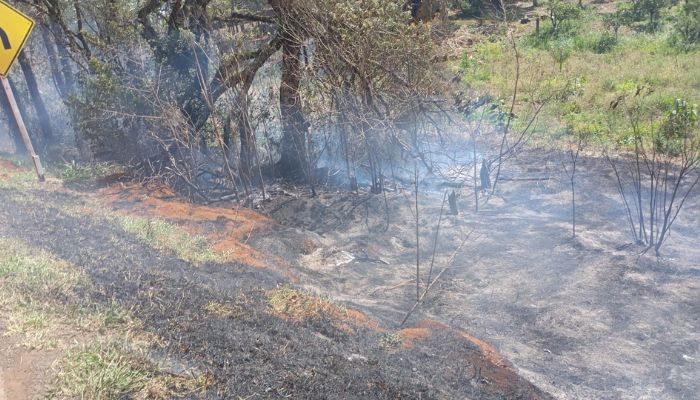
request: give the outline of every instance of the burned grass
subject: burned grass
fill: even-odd
[[[48,387],[48,398],[77,398],[110,399],[133,395],[137,398],[171,398],[174,393],[186,390],[190,393],[206,388],[200,385],[202,376],[183,378],[163,374],[155,364],[144,359],[142,352],[153,344],[140,330],[140,322],[113,300],[94,302],[95,288],[87,274],[61,258],[44,250],[30,246],[20,239],[10,239],[0,233],[0,322],[0,345],[4,355],[0,363],[0,390],[6,377],[10,377],[17,382],[32,382],[33,388],[9,386],[8,397],[20,399],[32,397]],[[105,341],[122,343],[120,347],[102,345]],[[33,360],[30,364],[20,367],[25,359]],[[53,368],[46,367],[55,361]]]
[[[331,299],[327,298],[307,292],[300,291],[288,285],[284,285],[268,292],[268,299],[271,313],[281,318],[295,322],[299,322],[314,318],[324,317],[334,321],[334,325],[342,330],[347,331],[354,332],[354,326],[359,326],[379,330],[377,321],[373,321],[363,313],[332,301]]]
[[[247,243],[253,235],[269,233],[275,226],[274,221],[254,211],[237,206],[229,208],[212,207],[190,203],[182,199],[167,187],[159,186],[121,185],[107,186],[97,192],[97,200],[112,209],[131,218],[140,217],[148,220],[163,221],[170,224],[192,236],[207,242],[207,249],[215,258],[211,261],[232,261],[258,268],[278,268],[284,271],[285,276],[292,281],[296,280],[289,270],[288,264],[283,260],[262,252]]]
[[[115,379],[135,382],[130,397],[142,393],[144,376],[139,359],[144,358],[152,365],[166,365],[169,374],[182,377],[189,371],[198,377],[207,376],[208,389],[186,396],[193,398],[223,398],[255,396],[262,398],[290,397],[315,399],[478,398],[488,399],[547,398],[526,382],[517,379],[515,389],[501,390],[474,373],[472,362],[481,352],[479,347],[451,336],[440,337],[437,333],[415,343],[413,347],[388,351],[381,346],[385,332],[369,326],[362,316],[332,302],[309,299],[307,294],[283,285],[288,281],[283,271],[256,268],[236,262],[221,264],[205,262],[195,266],[172,251],[156,251],[136,235],[98,215],[68,213],[61,211],[82,202],[80,196],[34,190],[30,195],[44,203],[45,207],[29,207],[14,198],[13,189],[0,189],[0,236],[14,240],[20,240],[73,266],[90,281],[91,290],[76,292],[84,302],[106,307],[112,304],[139,321],[140,336],[146,338],[148,353],[136,357],[115,355],[113,348],[89,347],[77,350],[64,364],[75,370],[76,377],[59,381],[59,393],[69,394],[67,386],[77,387],[96,378],[85,374],[87,363],[117,357],[121,370],[104,372]],[[303,318],[286,318],[271,312],[270,296],[276,294],[277,300],[293,304],[281,309]],[[217,217],[210,215],[206,220],[216,222]],[[311,312],[295,310],[300,305]]]

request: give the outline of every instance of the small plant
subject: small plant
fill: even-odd
[[[299,291],[288,285],[285,285],[272,292],[269,296],[269,304],[273,313],[292,320],[299,321],[316,315],[325,310],[329,309],[332,306],[330,302],[313,295]]]
[[[549,52],[552,57],[557,64],[560,72],[562,71],[564,62],[570,57],[574,49],[574,44],[572,40],[567,38],[555,40],[549,43]]]
[[[672,109],[663,117],[658,117],[654,110],[636,105],[627,110],[630,126],[630,134],[624,145],[633,148],[633,160],[625,166],[624,162],[616,161],[606,151],[606,157],[614,172],[627,217],[630,231],[635,242],[645,247],[645,251],[653,249],[658,258],[662,246],[669,237],[673,224],[683,208],[686,200],[700,182],[700,139],[697,128],[698,105],[690,105],[682,99],[676,99]]]
[[[203,308],[206,312],[219,318],[226,318],[236,314],[239,310],[227,305],[217,302],[211,301]]]
[[[67,182],[80,182],[91,181],[124,171],[119,165],[112,163],[105,162],[87,163],[79,163],[73,161],[63,164],[58,170],[58,174],[60,178]]]
[[[673,19],[672,33],[670,37],[670,46],[685,52],[695,51],[700,45],[700,0],[688,0],[684,5],[680,11]]]
[[[389,333],[382,334],[379,344],[381,348],[386,350],[395,348],[401,345],[402,341],[401,336],[395,333]]]
[[[618,42],[617,35],[606,32],[604,32],[593,45],[593,51],[598,54],[608,53],[614,49]]]
[[[552,33],[556,36],[564,32],[570,28],[571,21],[578,19],[582,14],[582,10],[578,5],[561,0],[550,0],[548,8],[549,17],[552,27]]]

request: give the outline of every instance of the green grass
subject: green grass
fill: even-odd
[[[28,348],[53,349],[65,345],[60,339],[63,332],[80,326],[79,320],[75,319],[73,310],[83,306],[76,295],[76,291],[79,287],[83,292],[89,292],[93,287],[88,279],[69,264],[54,257],[49,253],[31,248],[19,240],[0,237],[0,311],[8,321],[6,334],[18,337],[20,344]],[[92,320],[104,319],[104,310],[95,309],[88,313]],[[61,302],[54,301],[57,297],[65,300]]]
[[[382,349],[388,350],[396,348],[400,346],[402,342],[402,339],[400,335],[396,333],[384,333],[380,339],[379,344]]]
[[[159,373],[156,366],[126,344],[115,341],[101,343],[96,343],[74,348],[62,359],[58,361],[54,367],[57,371],[53,387],[46,398],[53,399],[79,399],[108,400],[128,398],[145,399],[167,399],[185,397],[192,394],[204,392],[212,383],[211,377],[206,374],[201,374],[196,377],[182,377]]]
[[[522,128],[530,115],[530,102],[535,99],[548,99],[535,134],[545,143],[551,143],[551,138],[565,137],[571,134],[596,136],[601,139],[612,135],[613,139],[621,142],[629,132],[629,122],[625,110],[635,107],[648,110],[650,116],[661,118],[670,111],[676,97],[692,103],[700,103],[700,52],[680,52],[670,45],[671,26],[669,21],[659,32],[643,33],[623,28],[616,39],[613,33],[605,29],[596,8],[590,5],[584,17],[575,22],[569,31],[556,37],[544,34],[535,35],[533,26],[519,27],[517,43],[521,56],[520,82],[515,113],[518,117],[513,124],[514,129]],[[513,90],[515,73],[514,54],[504,39],[496,42],[483,41],[462,62],[463,83],[475,94],[488,93],[500,100],[504,109],[509,105]],[[614,111],[610,105],[622,95],[623,99]],[[542,31],[547,31],[547,22],[542,23]]]
[[[131,394],[141,391],[153,377],[152,370],[146,363],[127,353],[120,345],[113,344],[96,344],[79,347],[70,351],[66,357],[57,364],[57,373],[53,389],[47,398],[71,398],[104,400],[124,398]]]
[[[71,265],[45,252],[28,246],[19,240],[0,237],[0,316],[5,322],[5,335],[15,337],[17,345],[30,349],[60,351],[64,353],[54,366],[56,374],[48,399],[102,399],[106,400],[128,398],[168,399],[206,390],[213,383],[207,374],[199,374],[194,377],[177,377],[159,372],[157,366],[145,360],[142,356],[149,347],[158,343],[158,338],[150,336],[142,330],[141,323],[117,303],[100,304],[90,302],[91,282]]]
[[[174,251],[179,257],[185,260],[196,263],[216,262],[220,257],[211,250],[206,239],[202,236],[192,235],[182,231],[182,229],[163,220],[150,218],[129,216],[114,216],[114,221],[124,230],[134,235],[154,248]]]
[[[97,180],[115,174],[124,172],[124,168],[118,164],[105,162],[81,163],[76,163],[74,160],[73,162],[61,164],[52,170],[52,173],[66,182],[84,182]]]

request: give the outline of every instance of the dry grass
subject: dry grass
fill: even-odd
[[[163,220],[150,218],[124,215],[112,215],[111,219],[126,231],[133,234],[141,240],[153,247],[160,250],[172,250],[182,259],[198,264],[202,263],[223,261],[223,257],[212,250],[206,238],[200,235],[192,235],[184,231],[180,228]]]
[[[216,302],[211,301],[203,308],[207,313],[214,316],[218,318],[227,318],[241,313],[240,309]]]
[[[72,349],[64,358],[55,364],[56,374],[54,385],[47,397],[51,399],[85,399],[106,400],[126,398],[141,399],[168,399],[187,396],[205,391],[213,384],[210,375],[202,374],[196,377],[185,377],[159,373],[157,367],[124,344],[112,341],[113,342],[97,343]]]
[[[550,100],[536,126],[537,136],[543,144],[551,143],[550,138],[569,133],[586,133],[601,134],[611,131],[622,136],[628,127],[623,111],[624,106],[611,110],[611,103],[623,95],[626,102],[635,101],[662,114],[676,98],[686,99],[690,103],[697,103],[700,99],[700,59],[697,51],[686,53],[678,52],[669,46],[669,21],[665,30],[652,34],[620,30],[618,42],[600,55],[594,46],[608,33],[603,26],[600,13],[604,12],[598,4],[590,4],[583,18],[577,22],[577,28],[563,39],[570,47],[570,55],[563,63],[561,71],[542,38],[534,36],[534,24],[522,25],[514,24],[520,56],[520,87],[516,104],[514,127],[518,128],[525,123],[531,110],[530,103],[535,99],[548,98],[550,94],[559,93],[557,97]],[[462,74],[464,83],[474,95],[491,94],[505,105],[509,105],[514,86],[515,72],[514,53],[505,39],[489,40],[483,39],[466,52],[460,66],[452,66]],[[543,30],[548,25],[545,20]]]
[[[353,333],[356,326],[360,326],[378,330],[377,326],[377,322],[370,319],[364,314],[356,310],[350,309],[344,305],[335,303],[329,299],[310,293],[297,290],[288,285],[284,285],[268,293],[268,301],[271,313],[287,320],[298,322],[318,316],[323,315],[330,317],[335,320],[334,325],[338,328],[349,333]]]
[[[92,286],[90,281],[68,263],[40,250],[33,248],[18,240],[0,237],[0,316],[6,321],[4,336],[11,336],[18,345],[28,349],[56,350],[63,354],[54,366],[55,374],[54,382],[47,396],[52,399],[116,399],[128,397],[138,399],[168,399],[205,391],[212,383],[211,377],[205,374],[189,377],[174,376],[161,372],[143,357],[147,349],[158,343],[158,339],[141,331],[141,323],[116,303],[101,304],[87,302]],[[210,310],[222,315],[233,311],[224,306],[211,304]]]

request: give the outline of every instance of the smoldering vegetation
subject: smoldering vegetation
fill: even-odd
[[[16,200],[14,189],[0,189],[6,225],[0,232],[53,252],[81,267],[100,288],[93,302],[117,301],[145,322],[147,330],[169,343],[161,350],[216,376],[217,399],[238,395],[326,398],[542,398],[604,395],[606,388],[681,397],[692,391],[697,338],[687,332],[698,304],[687,296],[697,285],[696,251],[687,244],[696,234],[700,160],[697,105],[679,98],[658,105],[651,86],[628,86],[606,107],[607,118],[550,127],[544,113],[552,104],[566,104],[577,119],[582,77],[564,77],[568,35],[582,7],[558,1],[546,2],[549,17],[536,17],[536,33],[519,37],[517,26],[530,23],[529,6],[513,2],[460,2],[329,0],[256,1],[148,0],[137,2],[47,0],[18,6],[39,22],[10,79],[39,154],[63,180],[65,192],[32,191],[48,208],[30,212]],[[178,254],[151,248],[107,221],[65,215],[61,209],[97,187],[127,188],[137,182],[146,191],[162,189],[198,205],[253,209],[282,224],[261,234],[249,230],[242,248],[287,260],[285,273],[238,262],[190,262]],[[292,277],[300,286],[348,301],[390,328],[339,327],[334,315],[317,315],[298,324],[270,315],[266,298]],[[454,40],[461,17],[477,15],[483,43],[497,43],[509,67],[506,97],[465,86],[460,75],[479,74],[483,61],[472,58],[468,47],[461,60],[454,60]],[[524,71],[528,39],[552,52],[560,74],[545,80]],[[21,158],[24,147],[4,96],[0,96],[0,149]],[[676,312],[682,328],[652,329],[620,311],[671,325],[663,310]],[[215,318],[199,313],[211,302],[246,312]],[[517,365],[513,367],[486,343],[433,319],[445,321],[492,341]],[[676,375],[665,378],[638,365],[656,357]],[[115,208],[135,212],[139,196],[131,196]],[[187,220],[173,211],[166,221],[185,231]],[[225,223],[216,234],[234,235]],[[206,221],[212,227],[226,218],[219,216]],[[610,369],[610,374],[590,371],[600,366]],[[615,360],[601,360],[604,350]],[[667,341],[678,353],[662,348]]]

